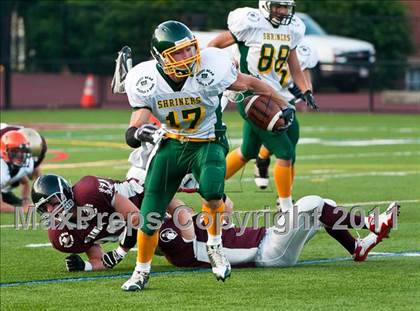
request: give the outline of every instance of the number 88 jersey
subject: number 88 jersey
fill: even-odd
[[[239,8],[229,13],[228,20],[228,28],[235,38],[237,42],[240,54],[240,67],[242,72],[251,74],[270,84],[275,89],[279,91],[282,89],[282,80],[286,78],[287,70],[287,60],[291,50],[295,49],[302,39],[305,32],[305,25],[299,17],[294,16],[289,25],[281,25],[276,28],[266,19],[262,15],[258,9],[246,8]]]

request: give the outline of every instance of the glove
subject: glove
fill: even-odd
[[[104,253],[102,259],[104,266],[110,269],[111,269],[124,259],[124,257],[120,255],[115,251],[117,250],[113,250],[106,253]]]
[[[308,90],[302,95],[302,98],[306,103],[308,107],[314,110],[319,111],[319,107],[317,105],[314,97],[312,93],[312,91]]]
[[[85,263],[82,258],[78,255],[77,254],[73,254],[65,258],[66,267],[67,271],[72,272],[80,271],[84,271],[85,267]]]
[[[292,105],[288,105],[287,107],[282,109],[282,118],[284,119],[285,125],[279,129],[281,131],[287,129],[293,123],[295,114],[295,107]]]
[[[146,142],[150,143],[154,145],[155,143],[153,137],[153,135],[158,129],[159,128],[154,125],[150,124],[145,124],[136,130],[135,135],[134,135],[136,139],[142,142]]]
[[[297,85],[293,84],[293,86],[288,88],[289,92],[296,98],[304,99],[303,98],[303,94],[299,87]]]

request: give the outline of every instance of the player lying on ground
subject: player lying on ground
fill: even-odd
[[[50,174],[41,176],[34,182],[32,189],[32,199],[38,212],[44,216],[48,230],[48,237],[53,247],[60,252],[73,254],[66,258],[66,266],[68,271],[81,271],[100,270],[113,267],[124,258],[128,250],[135,246],[137,237],[136,230],[129,231],[126,227],[127,221],[137,227],[139,220],[139,208],[143,199],[143,189],[142,182],[134,179],[129,179],[122,182],[93,176],[85,176],[72,187],[63,177]],[[115,250],[105,253],[99,244],[109,241],[117,241],[120,240],[120,244]],[[77,224],[77,218],[82,216],[86,219],[86,228],[74,228]],[[84,262],[78,254],[85,252],[89,260]],[[117,218],[112,217],[112,213],[119,213]],[[79,214],[76,207],[80,207]]]
[[[398,203],[394,202],[390,204],[386,211],[378,216],[376,223],[374,217],[370,216],[363,218],[349,213],[336,205],[334,201],[312,195],[304,197],[297,201],[295,207],[298,214],[296,226],[286,231],[285,219],[283,215],[279,220],[280,227],[243,228],[232,227],[223,231],[222,236],[224,251],[230,263],[234,266],[281,267],[292,266],[296,264],[303,247],[320,229],[319,223],[325,228],[328,234],[340,243],[349,253],[355,261],[363,261],[367,258],[369,251],[385,238],[395,224],[399,209]],[[166,219],[160,230],[159,241],[159,249],[169,262],[178,267],[209,267],[209,260],[205,250],[206,231],[202,229],[200,221],[190,208],[186,206],[179,206],[171,218]],[[365,238],[354,238],[346,228],[338,229],[333,228],[339,224],[349,228],[355,225],[371,231]],[[228,199],[225,204],[229,210],[233,210],[233,203]]]

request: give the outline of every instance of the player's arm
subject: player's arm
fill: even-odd
[[[140,108],[132,113],[130,121],[129,127],[126,132],[126,142],[131,148],[136,148],[140,147],[142,142],[148,142],[153,143],[153,139],[152,137],[153,133],[157,130],[157,127],[151,124],[147,124],[149,119],[152,115],[151,111],[146,108]]]
[[[318,107],[313,96],[312,92],[312,88],[305,77],[301,69],[298,58],[296,49],[292,49],[290,53],[288,60],[289,69],[293,79],[295,85],[302,91],[303,95],[302,99],[306,102],[309,107],[318,111]]]
[[[114,207],[116,212],[123,216],[124,220],[128,220],[130,218],[131,224],[137,226],[139,223],[139,209],[127,198],[118,193],[115,193],[115,200]]]
[[[217,36],[212,40],[208,43],[208,47],[225,48],[235,43],[236,41],[234,37],[230,31],[226,31],[224,32],[223,32]]]
[[[28,176],[24,176],[20,181],[20,182],[22,189],[22,193],[21,191],[22,197],[22,205],[24,212],[27,212],[29,208],[30,200],[29,202],[30,188],[30,182]]]
[[[0,212],[5,213],[13,213],[15,211],[15,207],[3,201],[2,195],[0,191]]]
[[[271,86],[264,82],[252,76],[240,73],[238,73],[237,80],[227,89],[234,91],[250,91],[254,93],[259,95],[263,95],[275,98],[281,103],[281,108],[287,108],[287,103],[284,98],[277,93]]]
[[[87,258],[88,256],[88,261],[84,261],[79,255],[73,254],[65,258],[66,267],[67,271],[71,272],[86,271],[95,271],[102,270],[106,269],[102,261],[103,252],[101,246],[95,244],[89,248],[86,252]]]
[[[313,91],[312,78],[310,69],[306,68],[308,69],[303,70],[303,74],[305,78],[307,84],[310,90]]]
[[[173,220],[180,230],[183,240],[191,241],[195,239],[195,233],[193,223],[193,218],[192,218],[194,211],[183,202],[181,200],[174,198],[170,203],[167,208],[167,212],[173,217]]]
[[[301,69],[298,58],[296,49],[292,49],[288,58],[288,63],[290,71],[291,74],[294,82],[302,91],[304,93],[308,90],[310,90],[310,88]]]

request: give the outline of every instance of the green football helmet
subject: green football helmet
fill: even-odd
[[[151,54],[157,61],[159,65],[167,75],[174,75],[179,78],[189,76],[198,71],[200,64],[200,52],[197,40],[188,27],[181,22],[173,21],[167,21],[157,26],[153,34],[151,42]],[[187,56],[180,59],[179,52]]]

